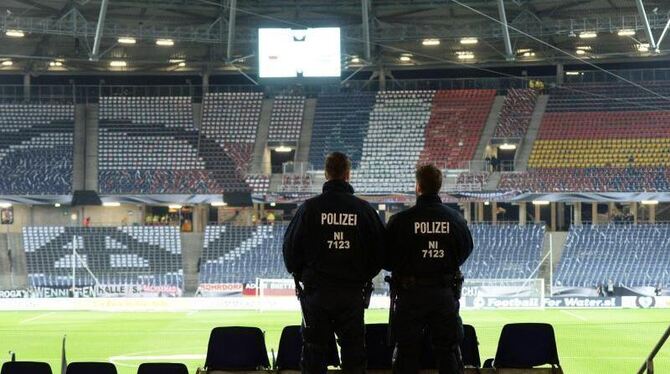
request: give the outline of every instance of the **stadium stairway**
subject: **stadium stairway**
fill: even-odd
[[[11,289],[11,283],[10,266],[9,261],[7,244],[8,244],[7,238],[7,234],[0,234],[0,289]]]
[[[499,172],[494,172],[489,175],[489,176],[483,188],[486,191],[496,191],[501,179],[501,173]]]
[[[306,99],[305,102],[301,132],[295,158],[296,162],[307,162],[309,157],[310,144],[312,136],[313,126],[316,109],[317,99]],[[317,168],[321,168],[321,165],[313,165]]]
[[[98,148],[99,142],[98,138],[99,132],[99,104],[86,104],[85,109],[86,137],[86,144],[84,147],[85,165],[81,168],[84,170],[83,177],[83,189],[90,190],[98,190]],[[78,118],[79,109],[76,109],[75,120],[75,129],[77,129]],[[74,171],[76,177],[77,167],[76,161],[77,155],[75,148],[75,167]],[[75,147],[77,147],[77,136],[75,132]],[[76,183],[77,180],[75,176],[75,190],[79,187]]]
[[[518,150],[516,157],[515,169],[518,171],[525,171],[527,167],[533,145],[538,135],[539,130],[547,105],[549,99],[549,95],[540,95],[537,100],[535,109],[533,112],[529,128],[523,141],[520,150]]]
[[[85,154],[88,142],[86,120],[86,111],[87,109],[85,104],[77,104],[75,107],[75,116],[73,144],[73,190],[83,190],[85,181],[84,178],[86,173],[84,169],[86,154]]]
[[[262,105],[254,148],[253,159],[251,166],[251,172],[257,174],[264,173],[269,173],[269,157],[265,160],[266,148],[268,138],[271,115],[274,101],[273,99],[264,99]],[[268,166],[267,169],[263,166]]]
[[[505,96],[496,96],[492,106],[480,139],[476,149],[474,157],[474,161],[480,161],[484,158],[485,154],[486,147],[488,146],[496,128],[505,99]]]
[[[192,103],[193,119],[193,124],[195,128],[200,129],[201,129],[203,113],[203,107],[202,103],[194,103],[196,102]]]
[[[182,257],[182,263],[184,274],[184,296],[192,296],[198,288],[198,279],[199,275],[198,268],[198,261],[201,256],[204,240],[204,233],[181,233]]]
[[[22,234],[20,233],[10,233],[6,235],[6,242],[12,250],[13,262],[13,279],[14,283],[12,289],[25,289],[29,286],[27,272],[27,264],[25,252],[23,245]]]
[[[550,273],[549,262],[545,260],[540,267],[538,276],[545,279],[545,295],[550,295],[553,279],[551,279],[551,274],[555,274],[567,239],[568,232],[555,231],[553,232],[546,232],[543,244],[543,249],[542,258],[544,259],[551,250],[552,254],[551,258],[552,262],[552,268]]]

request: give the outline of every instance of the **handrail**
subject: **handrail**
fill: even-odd
[[[670,336],[670,324],[665,332],[652,351],[639,370],[637,374],[645,374],[645,370],[647,374],[654,374],[653,361],[655,357],[663,346]]]

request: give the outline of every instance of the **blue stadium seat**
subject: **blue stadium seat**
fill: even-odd
[[[271,365],[269,361],[263,332],[259,329],[254,327],[218,327],[211,330],[206,359],[205,366],[208,371],[215,370],[249,371],[269,369]]]
[[[518,323],[516,324],[508,324],[504,326],[499,340],[496,355],[493,364],[495,368],[531,368],[548,364],[553,367],[560,368],[559,359],[553,327],[549,324],[539,323]]]
[[[280,339],[274,370],[300,370],[301,355],[302,349],[302,339],[301,326],[295,325],[284,327]],[[329,346],[329,353],[328,366],[339,366],[340,364],[339,357],[334,334]]]
[[[138,368],[137,374],[188,374],[188,369],[184,364],[178,363],[142,363]]]
[[[117,374],[116,368],[114,364],[106,362],[75,362],[68,364],[66,374]]]
[[[18,361],[10,361],[12,362],[7,362],[2,365],[2,369],[0,370],[0,374],[52,374],[52,371],[48,363],[42,362]]]

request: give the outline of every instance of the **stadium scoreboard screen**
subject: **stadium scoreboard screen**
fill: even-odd
[[[301,29],[279,28],[259,28],[259,78],[339,78],[341,74],[341,57],[340,28],[331,27],[329,28],[313,28]]]

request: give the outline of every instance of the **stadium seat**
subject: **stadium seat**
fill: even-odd
[[[369,369],[382,370],[392,368],[393,346],[388,344],[388,324],[384,323],[379,323],[377,324],[366,324],[366,336],[365,340],[367,353],[367,368]]]
[[[253,327],[218,327],[211,331],[205,365],[207,370],[248,371],[269,369],[271,365],[269,361],[263,332],[259,328]]]
[[[188,374],[188,369],[184,364],[178,363],[142,363],[138,368],[137,374]]]
[[[300,370],[300,366],[302,346],[302,340],[301,327],[297,325],[293,325],[284,327],[280,339],[275,366],[274,369],[279,371],[286,370]],[[339,366],[340,362],[334,335],[333,338],[329,345],[329,355],[328,366]]]
[[[68,364],[66,374],[117,374],[116,368],[114,364],[105,362],[75,362]]]
[[[499,340],[496,355],[493,364],[494,368],[531,368],[543,365],[550,365],[556,368],[560,368],[560,366],[553,327],[549,324],[539,323],[520,323],[516,324],[508,324],[504,326]]]
[[[7,362],[2,365],[2,369],[0,370],[0,374],[52,374],[52,371],[48,363],[42,362],[18,361],[10,361],[12,362]]]

